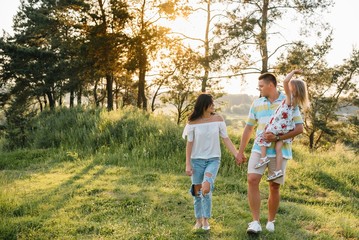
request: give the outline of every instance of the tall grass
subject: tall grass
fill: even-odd
[[[151,166],[155,167],[159,164],[164,167],[168,166],[173,167],[169,164],[172,156],[183,152],[185,141],[180,138],[181,132],[181,128],[176,125],[167,118],[163,116],[158,116],[154,117],[135,108],[129,108],[119,111],[108,112],[100,110],[86,110],[79,108],[69,109],[65,108],[54,112],[45,112],[36,117],[33,122],[33,130],[29,136],[31,148],[39,149],[44,148],[54,148],[69,152],[73,152],[79,154],[88,154],[99,153],[96,159],[109,163],[130,163],[135,160],[142,161],[145,166]]]
[[[282,199],[276,221],[276,233],[265,232],[256,237],[249,236],[245,233],[247,224],[251,219],[247,198],[246,166],[235,166],[234,159],[227,150],[223,150],[221,166],[216,182],[214,197],[213,217],[210,221],[212,229],[209,233],[191,230],[194,223],[192,199],[188,192],[190,180],[184,173],[185,151],[185,142],[181,137],[182,127],[176,125],[163,116],[153,116],[134,109],[126,109],[122,111],[106,112],[97,110],[63,109],[53,113],[43,113],[34,122],[31,135],[30,148],[0,153],[0,239],[266,239],[271,240],[286,239],[359,239],[358,185],[359,159],[355,153],[340,145],[326,152],[309,152],[305,146],[294,144],[294,159],[289,161],[286,182],[281,191]],[[261,222],[266,223],[268,188],[267,182],[263,179],[260,188],[262,200]],[[231,138],[238,146],[239,133],[229,130]]]

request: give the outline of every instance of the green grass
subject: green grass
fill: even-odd
[[[213,198],[213,217],[210,221],[212,230],[208,232],[191,230],[194,223],[192,199],[188,192],[190,180],[184,173],[184,144],[180,137],[180,129],[161,118],[132,116],[128,113],[108,114],[101,113],[99,124],[93,124],[102,130],[93,127],[92,131],[115,133],[101,136],[101,146],[94,140],[85,143],[97,148],[93,150],[84,144],[78,143],[76,149],[65,142],[54,148],[40,149],[36,147],[8,152],[0,152],[0,239],[264,239],[269,240],[286,239],[359,239],[359,186],[359,157],[340,145],[330,151],[312,153],[299,144],[294,147],[294,159],[289,162],[286,182],[282,190],[282,199],[276,222],[276,233],[264,231],[258,236],[247,236],[246,231],[247,224],[251,219],[247,201],[246,176],[246,167],[236,167],[233,159],[225,150]],[[265,178],[260,186],[262,200],[261,213],[261,222],[266,223],[268,188]],[[134,132],[127,136],[128,142],[124,142],[122,138],[125,131],[121,122],[141,129],[127,129]],[[72,141],[77,137],[68,135],[67,139]],[[173,131],[173,134],[163,134],[164,131]],[[142,135],[134,139],[131,134]],[[162,146],[155,140],[161,139]],[[231,136],[234,141],[239,136]],[[179,146],[174,146],[172,140]]]

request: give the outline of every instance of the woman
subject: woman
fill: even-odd
[[[199,95],[196,101],[193,112],[189,116],[188,121],[183,132],[183,139],[187,136],[186,155],[186,174],[191,177],[192,182],[191,191],[194,201],[194,212],[196,220],[195,229],[200,229],[209,230],[210,226],[208,220],[211,216],[212,202],[212,192],[214,189],[214,182],[220,165],[221,153],[219,136],[221,136],[226,146],[235,157],[238,152],[228,136],[225,123],[222,117],[214,112],[214,105],[212,95],[203,93]]]

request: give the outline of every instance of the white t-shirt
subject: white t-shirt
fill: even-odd
[[[216,157],[221,157],[220,142],[219,135],[223,138],[227,138],[228,136],[225,121],[216,121],[214,122],[203,123],[193,124],[187,124],[184,129],[182,136],[185,139],[187,135],[187,142],[193,142],[191,157],[193,159],[208,159]]]

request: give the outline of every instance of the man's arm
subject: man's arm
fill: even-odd
[[[243,163],[246,159],[244,155],[244,151],[251,137],[254,126],[253,126],[246,124],[246,125],[243,132],[242,136],[238,153],[236,157],[236,161],[238,165],[239,164]]]
[[[279,140],[283,140],[291,138],[293,138],[298,135],[302,133],[303,133],[303,124],[296,124],[294,129],[285,134],[279,136]],[[264,135],[264,140],[267,142],[275,142],[277,141],[276,137],[277,136],[270,132],[265,132]]]

